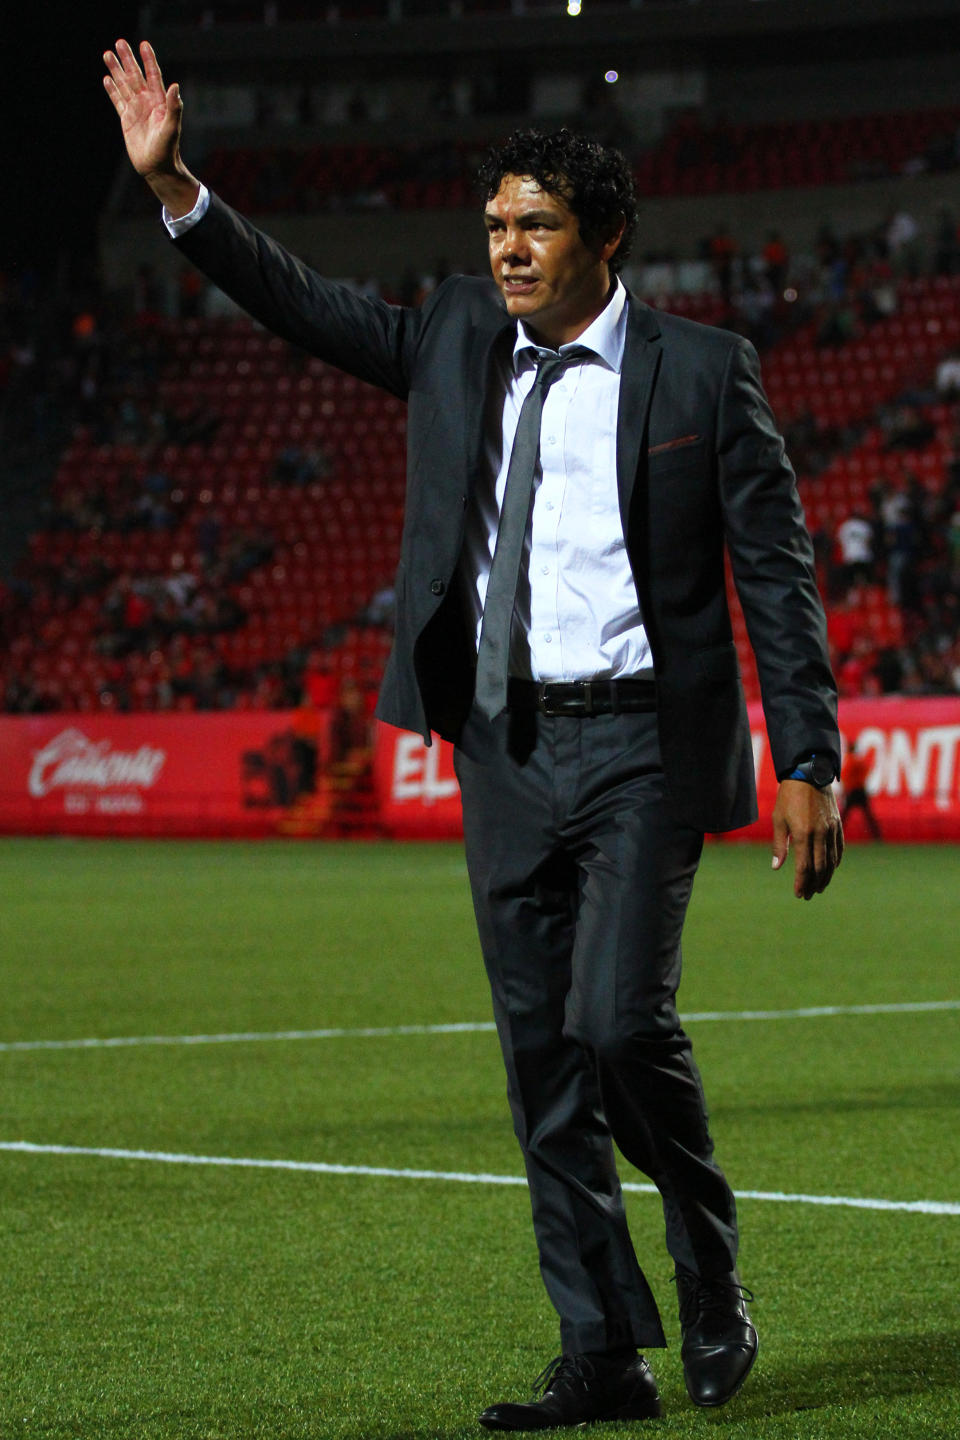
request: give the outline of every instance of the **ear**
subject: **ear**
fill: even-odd
[[[622,218],[615,231],[603,244],[599,252],[599,259],[605,263],[609,262],[621,243],[626,226],[626,220]]]

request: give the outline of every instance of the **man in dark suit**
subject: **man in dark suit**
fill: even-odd
[[[655,313],[628,294],[618,278],[636,220],[632,181],[622,156],[572,135],[517,134],[490,157],[482,175],[493,282],[452,277],[417,312],[363,299],[318,277],[206,191],[179,158],[180,92],[164,86],[150,46],[141,46],[144,70],[120,41],[105,83],[121,118],[130,158],[164,205],[165,221],[183,252],[268,328],[335,365],[408,400],[408,487],[394,645],[378,707],[385,721],[455,742],[470,879],[518,1137],[525,1157],[543,1280],[560,1318],[563,1354],[545,1370],[533,1401],[491,1405],[479,1418],[488,1428],[519,1431],[659,1414],[658,1388],[638,1348],[665,1344],[658,1311],[628,1235],[611,1141],[660,1188],[679,1295],[685,1381],[695,1404],[719,1406],[739,1391],[758,1350],[738,1272],[735,1200],[714,1158],[700,1078],[675,1008],[683,921],[705,831],[739,827],[756,817],[751,743],[724,590],[725,543],[757,655],[771,749],[781,782],[775,814],[774,869],[795,849],[795,894],[807,900],[827,886],[843,848],[832,789],[840,753],[823,618],[794,478],[765,400],[752,347],[734,335]]]

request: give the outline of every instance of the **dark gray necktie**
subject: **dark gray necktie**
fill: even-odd
[[[586,347],[578,347],[559,355],[541,352],[534,384],[522,404],[510,458],[495,547],[485,599],[478,652],[475,699],[482,713],[491,721],[506,707],[511,629],[532,492],[539,456],[542,409],[547,390],[560,371],[571,363],[578,363],[591,353]]]

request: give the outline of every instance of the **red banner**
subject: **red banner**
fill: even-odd
[[[287,711],[177,715],[144,713],[124,716],[56,715],[0,718],[0,832],[153,835],[240,835],[337,833],[338,787],[329,781],[330,717],[327,712]],[[840,711],[844,745],[855,740],[868,765],[864,786],[885,839],[960,840],[960,698],[890,699],[844,701]],[[377,810],[370,826],[397,838],[456,837],[462,832],[460,803],[450,745],[438,740],[429,749],[415,736],[378,724],[373,762]],[[738,837],[768,837],[776,784],[759,706],[750,711],[762,818]],[[867,833],[863,813],[850,814],[847,837],[855,840]]]
[[[875,816],[885,838],[893,840],[960,840],[960,698],[890,698],[842,701],[840,719],[844,748],[853,742],[870,763],[865,786]],[[459,797],[453,772],[451,746],[437,739],[429,750],[419,738],[381,725],[377,739],[375,775],[382,823],[386,833],[399,837],[453,836],[460,833]],[[770,837],[776,782],[760,705],[749,708],[758,785],[760,818],[755,825],[736,833],[738,838],[757,839]],[[848,823],[849,838],[859,839],[867,832],[863,813],[851,812]]]
[[[7,833],[48,833],[156,835],[254,835],[293,831],[295,820],[316,804],[317,782],[327,745],[329,718],[326,713],[296,711],[176,715],[145,713],[117,716],[62,714],[28,717],[0,717],[0,831]]]

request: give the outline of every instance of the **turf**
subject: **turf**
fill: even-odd
[[[525,1190],[509,1187],[0,1151],[0,1214],[5,1262],[0,1280],[0,1436],[82,1439],[454,1440],[482,1435],[474,1417],[493,1398],[521,1398],[556,1346],[556,1323],[538,1280]],[[0,841],[2,1042],[485,1021],[490,1014],[458,847],[435,846]],[[0,1052],[0,1141],[519,1175],[494,1036],[472,1033]],[[742,1200],[743,1270],[755,1293],[762,1356],[743,1394],[718,1413],[695,1412],[683,1393],[670,1273],[655,1196],[629,1195],[633,1235],[665,1314],[671,1349],[653,1357],[666,1409],[661,1422],[601,1428],[597,1435],[776,1437],[957,1437],[960,1433],[960,1217]],[[960,1011],[691,1022],[721,1158],[737,1190],[960,1202],[957,1115]],[[852,847],[829,894],[801,905],[759,847],[712,845],[704,859],[687,928],[683,1008],[687,1013],[960,999],[955,940],[960,928],[956,849]]]

